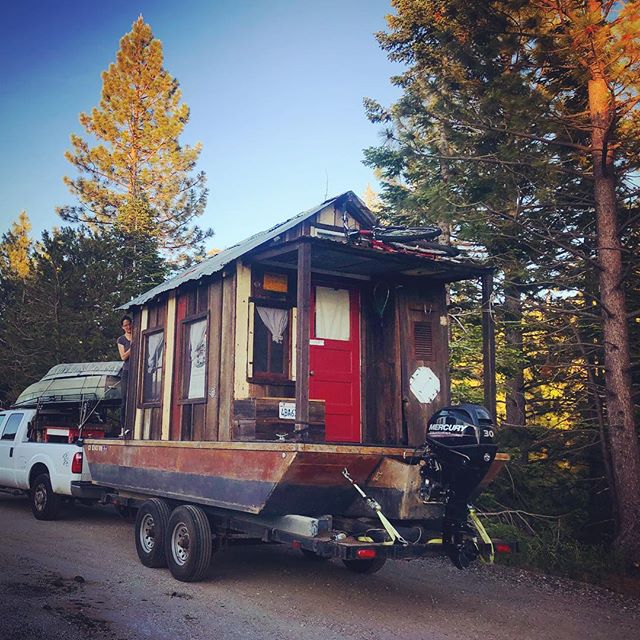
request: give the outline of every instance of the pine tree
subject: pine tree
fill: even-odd
[[[109,234],[93,232],[86,228],[63,227],[43,234],[41,240],[31,248],[29,256],[30,270],[26,279],[0,280],[2,294],[0,320],[0,402],[11,403],[26,386],[36,381],[52,366],[59,363],[113,360],[118,359],[115,341],[120,333],[120,315],[116,308],[142,291],[162,282],[167,274],[167,268],[158,251],[157,243],[152,236],[114,231]]]
[[[560,362],[568,379],[580,361],[590,374],[589,388],[595,388],[603,377],[607,393],[599,410],[598,392],[588,394],[595,403],[581,409],[586,420],[599,412],[611,460],[611,478],[618,505],[618,545],[633,557],[640,558],[640,461],[631,386],[631,369],[625,293],[632,289],[633,254],[624,252],[624,239],[632,237],[637,226],[638,194],[632,179],[639,166],[640,131],[638,107],[640,1],[622,3],[574,0],[487,0],[471,3],[460,0],[394,0],[396,15],[388,16],[389,32],[378,35],[381,44],[393,60],[404,62],[408,69],[393,80],[403,91],[403,97],[388,111],[370,100],[367,105],[371,120],[387,123],[389,144],[366,152],[367,163],[383,170],[388,181],[384,195],[388,209],[412,221],[425,215],[440,219],[448,209],[459,234],[486,247],[497,259],[505,276],[505,295],[518,305],[505,305],[505,319],[518,327],[511,340],[515,346],[522,340],[524,302],[537,303],[537,310],[526,318],[541,317],[539,335],[557,351],[543,367],[532,364],[530,371],[551,371]],[[531,397],[541,388],[534,379]]]
[[[116,59],[102,75],[103,86],[100,104],[90,114],[82,113],[79,121],[91,138],[99,141],[95,146],[77,134],[71,136],[72,148],[65,156],[78,170],[80,175],[74,178],[65,177],[64,181],[82,204],[58,208],[58,212],[64,220],[88,224],[93,228],[110,229],[117,225],[135,230],[143,226],[158,239],[159,245],[174,262],[183,262],[192,254],[202,255],[204,239],[212,234],[211,230],[202,231],[194,222],[204,212],[207,197],[205,173],[193,174],[202,145],[189,146],[180,144],[179,139],[189,119],[189,108],[183,103],[178,83],[164,68],[162,43],[153,36],[151,28],[140,16],[133,24],[132,31],[122,38]],[[143,220],[136,219],[136,211],[143,213]]]
[[[30,253],[32,244],[29,235],[31,228],[31,223],[25,211],[22,211],[19,215],[17,221],[12,224],[10,231],[5,234],[0,243],[0,270],[4,278],[15,278],[23,280],[29,275],[31,268],[31,258]]]

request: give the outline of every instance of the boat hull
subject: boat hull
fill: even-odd
[[[285,443],[199,442],[89,440],[84,447],[92,478],[96,484],[126,493],[157,496],[255,514],[274,515],[296,514],[305,515],[333,514],[374,515],[341,473],[346,467],[351,477],[382,504],[388,517],[399,519],[439,517],[441,511],[438,505],[425,505],[419,501],[415,489],[419,474],[418,465],[408,463],[413,451],[403,448],[360,445],[320,445]]]

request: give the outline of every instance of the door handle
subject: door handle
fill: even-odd
[[[13,455],[13,449],[15,448],[11,447],[10,448],[9,457],[11,458]]]
[[[309,373],[309,376],[314,376],[315,374],[315,373],[312,369]]]

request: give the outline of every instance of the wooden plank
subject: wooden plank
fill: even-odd
[[[127,393],[127,402],[125,420],[125,425],[120,425],[124,429],[128,428],[132,430],[135,421],[138,393],[139,388],[138,379],[138,370],[141,350],[142,348],[140,322],[141,324],[141,312],[139,309],[131,314],[133,325],[132,347],[131,352],[129,368],[129,379]]]
[[[169,440],[177,440],[181,439],[182,427],[182,406],[179,401],[181,398],[183,374],[182,367],[183,335],[183,328],[182,321],[188,314],[189,295],[185,292],[181,292],[177,297],[176,302],[175,327],[175,341],[174,350],[175,354],[174,365],[174,373],[172,383],[172,397],[170,411]]]
[[[291,329],[290,333],[291,339],[291,349],[290,353],[294,355],[290,359],[290,380],[295,382],[296,378],[297,354],[297,308],[293,307],[291,310]]]
[[[220,441],[229,441],[231,436],[232,404],[234,397],[235,338],[234,340],[235,326],[236,278],[234,272],[223,279],[221,342],[221,354],[219,412],[218,433]]]
[[[207,402],[205,416],[205,431],[203,439],[208,440],[218,440],[219,399],[220,393],[219,384],[220,380],[221,352],[222,300],[222,280],[220,279],[209,284],[208,298],[209,317],[208,338],[208,376]]]
[[[151,426],[152,408],[147,408],[143,410],[144,412],[142,423],[142,432],[141,437],[146,440],[150,440],[151,430]]]
[[[157,407],[153,407],[151,410],[150,424],[149,435],[149,439],[154,440],[160,440],[162,431],[162,417],[163,411],[161,406]]]
[[[143,358],[143,353],[142,332],[147,329],[148,316],[148,312],[147,308],[143,308],[141,313],[140,322],[140,326],[138,334],[139,346],[138,350],[140,354],[139,359],[139,365],[136,372],[137,386],[137,396],[131,400],[136,401],[142,397],[142,370],[144,365]],[[136,409],[134,425],[134,439],[141,439],[142,433],[143,409],[137,405]]]
[[[402,441],[402,431],[401,376],[399,350],[399,332],[396,309],[397,305],[395,287],[390,283],[381,283],[380,286],[389,286],[389,294],[382,318],[374,311],[376,307],[373,298],[373,289],[363,292],[363,321],[366,326],[364,348],[368,353],[362,375],[366,388],[366,396],[365,409],[366,417],[364,437],[366,443],[397,443]]]
[[[204,440],[205,426],[205,410],[206,406],[205,403],[196,403],[192,405],[192,439],[196,441],[200,441]]]
[[[443,284],[433,281],[428,287],[406,283],[401,290],[399,314],[400,322],[400,359],[402,363],[402,394],[407,443],[418,446],[424,442],[426,423],[433,413],[449,401],[448,344],[448,326],[441,321],[446,311],[445,303],[446,295]],[[419,367],[427,367],[439,380],[439,390],[436,396],[429,402],[424,403],[419,401],[410,389],[410,379]],[[423,343],[417,350],[418,327],[422,327],[431,338],[431,345],[427,349]]]
[[[309,347],[310,325],[311,279],[311,245],[307,242],[303,242],[298,246],[297,283],[297,328],[296,351],[296,420],[297,428],[303,428],[307,426],[309,415]]]
[[[251,268],[243,264],[241,260],[237,260],[236,265],[235,341],[235,357],[234,398],[243,398],[249,396],[249,384],[247,379],[248,357],[249,304],[249,299],[251,295]]]
[[[253,349],[254,343],[254,332],[255,304],[249,301],[248,320],[247,349],[247,378],[253,378],[253,361],[254,353]],[[249,393],[247,389],[247,395],[254,395]]]
[[[489,272],[482,275],[482,324],[483,346],[483,367],[484,401],[486,407],[489,411],[494,421],[496,420],[496,395],[495,332],[494,322],[491,299],[493,287],[493,273]]]
[[[175,356],[175,341],[176,331],[180,330],[176,325],[176,295],[174,290],[169,295],[167,302],[167,312],[165,328],[165,338],[166,346],[165,367],[163,385],[161,426],[161,439],[168,440],[170,436],[171,404],[173,384]]]

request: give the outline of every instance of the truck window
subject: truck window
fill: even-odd
[[[11,414],[4,424],[4,428],[2,434],[2,440],[13,440],[24,415],[23,413],[14,413],[16,414]]]

